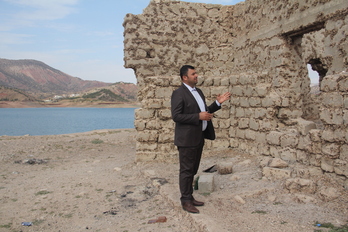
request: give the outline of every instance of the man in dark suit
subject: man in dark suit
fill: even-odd
[[[216,100],[210,106],[206,106],[205,97],[202,91],[195,87],[198,81],[198,76],[195,70],[195,68],[189,65],[184,65],[180,70],[180,76],[183,84],[173,92],[171,99],[171,106],[172,118],[175,123],[175,135],[174,144],[178,147],[180,166],[179,183],[181,195],[180,199],[184,210],[193,213],[199,213],[199,210],[194,206],[203,206],[204,202],[196,201],[192,195],[193,193],[193,179],[198,170],[204,145],[204,138],[215,140],[215,135],[214,128],[211,120],[214,112],[220,109],[223,102],[229,99],[231,94],[227,92],[221,95],[218,95]]]

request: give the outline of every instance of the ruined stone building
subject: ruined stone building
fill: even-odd
[[[174,123],[171,118],[170,99],[173,90],[181,85],[179,70],[182,65],[187,64],[195,66],[200,78],[199,86],[206,95],[208,105],[214,100],[217,94],[230,91],[232,96],[229,102],[225,102],[221,110],[216,113],[213,121],[216,128],[217,140],[206,142],[205,152],[221,149],[235,149],[255,156],[278,157],[292,165],[292,169],[283,174],[303,178],[324,174],[339,180],[343,185],[348,186],[348,62],[348,0],[247,0],[235,5],[222,5],[195,3],[172,0],[152,0],[142,14],[137,15],[127,14],[124,21],[124,51],[125,67],[134,69],[139,87],[138,99],[141,103],[141,108],[136,111],[135,125],[137,132],[136,156],[138,161],[155,160],[177,160],[177,151],[173,144],[174,132]],[[320,92],[311,93],[307,64],[319,74]]]

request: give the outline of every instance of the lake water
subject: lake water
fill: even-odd
[[[25,135],[50,135],[76,133],[102,129],[113,129],[134,128],[134,112],[135,108],[0,108],[0,135],[18,136]]]

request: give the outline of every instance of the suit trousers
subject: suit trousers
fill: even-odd
[[[188,147],[178,147],[179,155],[180,166],[179,179],[179,184],[181,195],[180,199],[182,203],[194,200],[193,199],[193,184],[194,176],[198,171],[201,158],[204,145],[204,137],[202,131],[200,143],[196,146]]]

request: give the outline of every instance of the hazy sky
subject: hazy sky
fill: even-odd
[[[120,0],[0,0],[0,58],[11,59],[33,59],[41,61],[54,68],[73,76],[86,80],[95,80],[112,83],[120,81],[136,83],[136,79],[132,69],[125,69],[123,58],[123,28],[122,24],[126,13],[141,14],[151,0],[130,0],[126,1]],[[232,5],[242,0],[189,0],[186,2],[195,2]]]

